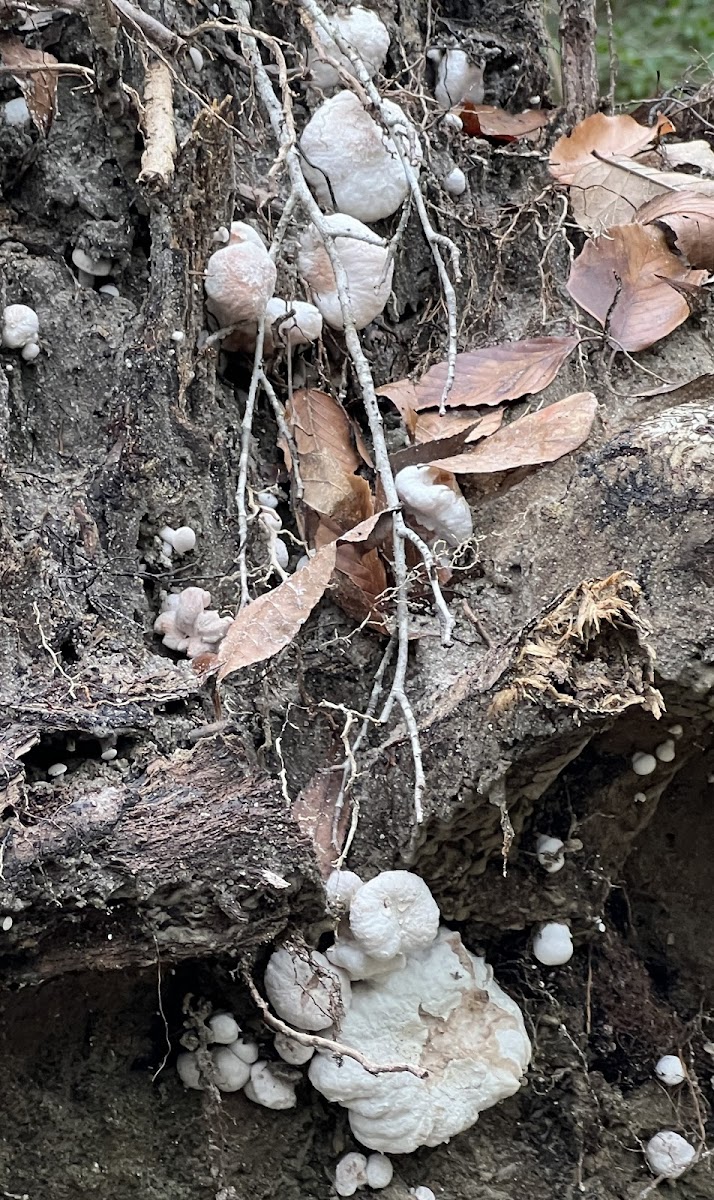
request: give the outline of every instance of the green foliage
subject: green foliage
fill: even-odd
[[[712,75],[714,67],[714,3],[710,0],[612,0],[615,51],[619,63],[616,99],[620,101],[651,98],[687,80],[700,84]],[[602,92],[606,93],[609,85],[609,57],[607,39],[605,7],[599,5],[599,31],[598,46]]]

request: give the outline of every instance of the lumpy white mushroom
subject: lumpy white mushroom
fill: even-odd
[[[569,961],[573,953],[573,945],[571,932],[568,926],[561,922],[550,922],[543,925],[536,934],[533,941],[533,951],[535,956],[542,964],[550,966],[562,965]]]
[[[283,947],[275,951],[269,959],[265,973],[265,987],[267,995],[277,1014],[290,1024],[304,1030],[319,1031],[339,1022],[350,1003],[350,983],[346,976],[331,964],[321,952]]]
[[[188,587],[180,592],[168,595],[162,605],[162,610],[154,623],[154,631],[162,636],[163,644],[169,648],[186,654],[190,659],[202,654],[215,651],[232,623],[232,617],[221,618],[216,610],[209,609],[212,594],[200,588]]]
[[[308,345],[318,340],[322,334],[323,318],[316,306],[300,300],[287,301],[278,297],[273,297],[267,304],[265,318],[265,329],[268,344],[265,349],[270,350],[281,344],[293,348],[303,345]]]
[[[258,234],[248,224],[237,222],[232,225],[229,244],[214,252],[208,260],[204,284],[208,308],[223,327],[257,322],[264,317],[268,301],[272,297],[277,277],[277,270]]]
[[[23,127],[31,124],[31,117],[26,100],[22,96],[11,99],[2,106],[3,118],[7,125],[17,127]]]
[[[346,274],[351,312],[357,329],[363,328],[382,312],[390,295],[394,267],[386,242],[357,219],[341,214],[334,214],[323,218],[334,239],[335,250],[341,261]],[[316,305],[328,325],[340,331],[344,327],[341,307],[335,277],[327,250],[316,228],[312,224],[301,235],[297,269],[311,290]]]
[[[250,1078],[244,1089],[245,1095],[255,1103],[274,1110],[285,1110],[295,1107],[297,1103],[295,1088],[300,1076],[285,1075],[288,1068],[277,1069],[274,1064],[259,1060],[250,1067]]]
[[[229,1093],[241,1090],[250,1078],[252,1067],[232,1052],[232,1048],[227,1045],[218,1045],[210,1051],[214,1067],[215,1082],[220,1091]]]
[[[349,923],[352,936],[360,949],[375,958],[385,960],[426,947],[434,941],[439,928],[439,909],[427,885],[419,876],[407,871],[387,871],[376,876],[357,891],[350,906]]]
[[[371,77],[375,76],[383,66],[389,49],[390,37],[386,27],[376,12],[356,5],[330,18],[336,30],[359,56]],[[308,64],[310,68],[311,82],[322,91],[327,92],[340,85],[340,76],[336,68],[321,59],[313,47],[308,50]],[[354,76],[354,70],[348,58],[339,51],[335,43],[318,24],[315,31],[327,55],[338,63],[345,70]]]
[[[166,526],[160,530],[160,536],[169,546],[174,551],[181,556],[193,550],[196,544],[196,535],[194,530],[188,526],[181,526],[176,529]]]
[[[367,1158],[366,1169],[367,1185],[374,1190],[379,1190],[385,1188],[391,1183],[393,1176],[393,1167],[389,1158],[382,1154],[372,1154]]]
[[[686,1069],[681,1059],[678,1055],[670,1055],[663,1055],[657,1062],[655,1068],[656,1077],[667,1087],[675,1087],[682,1083],[686,1077]]]
[[[648,775],[654,772],[657,766],[657,761],[654,755],[644,752],[636,752],[632,757],[631,761],[632,769],[637,775],[644,776]]]
[[[238,1039],[241,1031],[239,1026],[232,1014],[226,1013],[217,1013],[210,1017],[207,1023],[211,1041],[218,1044],[229,1045]]]
[[[184,1086],[191,1089],[202,1090],[205,1086],[201,1079],[196,1053],[185,1051],[179,1054],[176,1061],[177,1072]]]
[[[400,499],[419,524],[434,534],[435,539],[441,539],[451,546],[456,546],[468,540],[473,535],[473,523],[470,508],[452,474],[430,465],[417,465],[404,468],[395,475],[395,485]]]
[[[463,194],[467,188],[467,180],[463,171],[458,167],[454,167],[444,179],[443,182],[445,190],[452,196],[457,197]]]
[[[389,958],[377,958],[366,953],[351,936],[341,933],[337,941],[325,951],[327,959],[345,972],[351,981],[370,979],[376,979],[395,970],[401,970],[406,964],[406,954],[399,953]]]
[[[668,763],[674,761],[676,752],[674,739],[670,737],[656,747],[655,752],[656,758],[661,762]]]
[[[310,1061],[314,1053],[314,1047],[304,1045],[282,1032],[276,1032],[274,1039],[274,1045],[277,1052],[284,1061],[294,1066],[300,1066]]]
[[[357,1152],[349,1152],[338,1161],[335,1171],[335,1190],[339,1196],[348,1197],[352,1195],[367,1184],[367,1158],[364,1154]]]
[[[355,872],[344,870],[333,870],[325,883],[325,889],[328,905],[332,908],[342,911],[348,909],[356,893],[363,885],[363,880]]]
[[[484,94],[483,67],[471,62],[466,52],[460,48],[434,49],[429,52],[429,58],[436,63],[437,78],[434,91],[437,102],[443,109],[448,110],[465,101],[477,104],[482,102]]]
[[[540,835],[537,840],[536,847],[538,862],[548,873],[555,873],[561,870],[565,863],[564,850],[564,844],[561,839],[545,835]]]
[[[39,336],[39,319],[37,314],[31,307],[21,304],[13,304],[3,308],[2,319],[2,344],[8,349],[21,349],[28,345],[36,343]]]
[[[410,1190],[412,1195],[415,1197],[415,1200],[436,1200],[434,1192],[426,1186],[421,1185]]]
[[[79,270],[87,275],[94,277],[106,277],[111,273],[112,267],[112,259],[99,256],[92,256],[80,247],[75,247],[72,252],[72,259],[73,263]]]
[[[259,1057],[259,1049],[256,1043],[248,1041],[239,1038],[233,1042],[229,1046],[230,1051],[243,1062],[250,1065],[257,1061]]]
[[[303,173],[321,206],[353,217],[368,224],[385,218],[397,211],[409,193],[409,183],[393,138],[399,138],[400,148],[415,169],[420,167],[422,152],[416,132],[402,111],[392,101],[384,101],[383,106],[393,124],[393,135],[376,123],[353,92],[342,91],[319,107],[305,128],[299,142],[303,157]]]
[[[694,1161],[696,1157],[696,1150],[680,1134],[670,1130],[663,1130],[654,1135],[647,1144],[645,1151],[646,1160],[654,1175],[672,1179],[680,1177]]]

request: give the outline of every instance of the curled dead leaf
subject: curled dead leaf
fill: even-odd
[[[513,422],[484,441],[471,452],[437,462],[432,465],[457,474],[476,474],[493,473],[531,465],[538,465],[552,462],[578,448],[589,436],[597,411],[597,399],[591,391],[574,394]]]
[[[596,159],[585,164],[576,171],[570,186],[570,203],[574,218],[580,227],[588,232],[600,233],[613,226],[626,224],[635,219],[636,210],[652,198],[669,192],[669,188],[656,179],[656,171],[651,178],[630,174],[617,163]]]
[[[599,322],[619,348],[628,351],[639,351],[647,348],[683,323],[691,313],[687,299],[675,285],[690,287],[700,285],[706,277],[706,271],[693,271],[668,249],[663,232],[651,225],[632,224],[609,229],[608,234],[589,240],[572,266],[567,287],[575,302]]]
[[[415,429],[415,444],[393,453],[390,460],[395,473],[407,466],[429,463],[436,459],[459,454],[467,447],[495,432],[502,424],[504,413],[503,408],[495,408],[481,416],[474,412],[449,412],[442,414],[432,411],[418,414]]]
[[[646,225],[654,222],[672,235],[670,245],[674,245],[692,267],[701,268],[710,272],[714,270],[714,196],[703,196],[697,189],[662,195],[643,205],[636,214],[637,222]]]
[[[659,113],[654,127],[644,127],[628,115],[610,116],[595,114],[584,119],[568,134],[558,139],[551,152],[549,163],[551,173],[559,183],[572,184],[578,171],[584,166],[596,161],[594,151],[607,159],[617,155],[631,156],[653,144],[664,134],[675,132],[674,127],[666,117]]]
[[[579,342],[578,336],[534,338],[491,346],[457,355],[454,384],[447,400],[447,407],[487,405],[491,406],[539,392],[551,383],[566,359]],[[433,366],[415,386],[414,408],[418,411],[439,406],[447,376],[447,362]]]
[[[704,139],[664,145],[660,146],[660,152],[666,165],[674,169],[684,166],[693,166],[697,168],[705,175],[714,175],[714,150]]]
[[[530,109],[516,114],[510,113],[497,106],[477,104],[467,101],[454,110],[463,123],[464,132],[470,135],[501,141],[511,142],[531,136],[547,125],[553,114],[543,109]]]
[[[14,77],[23,94],[32,120],[41,133],[46,136],[51,126],[55,113],[56,105],[57,73],[51,70],[42,70],[36,69],[44,65],[51,67],[57,66],[58,60],[48,52],[27,47],[21,39],[12,34],[7,33],[0,36],[0,59],[5,67],[18,72]]]

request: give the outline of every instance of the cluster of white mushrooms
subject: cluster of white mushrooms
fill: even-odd
[[[281,1110],[296,1107],[295,1087],[300,1078],[299,1074],[283,1066],[260,1059],[258,1043],[243,1039],[237,1022],[231,1013],[216,1013],[207,1022],[209,1050],[203,1058],[199,1049],[182,1051],[178,1056],[176,1065],[179,1076],[187,1088],[205,1090],[212,1085],[225,1094],[242,1090],[248,1099],[267,1108]]]
[[[24,360],[30,362],[37,358],[40,353],[39,338],[39,319],[37,313],[31,308],[22,304],[13,304],[5,307],[2,312],[2,323],[1,342],[3,346],[9,349],[19,349]]]
[[[215,653],[232,622],[232,617],[220,617],[218,611],[210,608],[211,593],[201,588],[190,586],[181,591],[167,595],[162,602],[162,609],[153,626],[155,633],[161,635],[163,643],[167,648],[184,653],[191,659],[205,653]]]

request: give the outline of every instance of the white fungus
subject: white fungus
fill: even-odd
[[[290,1024],[302,1030],[319,1031],[339,1022],[350,1003],[350,983],[346,976],[331,964],[321,952],[284,947],[275,951],[269,959],[265,973],[265,987],[267,995],[277,1014]]]
[[[376,979],[395,970],[401,970],[406,964],[406,954],[399,953],[387,959],[374,957],[366,953],[349,934],[341,933],[336,942],[324,952],[331,963],[344,971],[351,981],[370,979]]]
[[[23,360],[30,362],[35,360],[40,355],[40,348],[38,342],[29,342],[21,349],[21,356]]]
[[[353,92],[343,91],[321,104],[301,134],[300,145],[303,156],[303,173],[321,207],[343,213],[369,224],[385,218],[397,211],[409,193],[409,183],[393,138],[400,138],[400,148],[414,168],[418,170],[423,156],[415,129],[397,105],[390,101],[383,101],[383,106],[393,124],[393,135],[376,123]]]
[[[256,1043],[248,1041],[239,1038],[231,1043],[228,1048],[233,1054],[243,1062],[250,1065],[257,1061],[259,1057],[259,1048]]]
[[[192,1089],[201,1090],[204,1088],[199,1069],[197,1057],[195,1053],[188,1051],[184,1051],[179,1054],[176,1061],[176,1066],[178,1075],[185,1087]]]
[[[250,1067],[250,1078],[244,1089],[245,1095],[254,1102],[270,1109],[283,1110],[295,1107],[297,1103],[295,1089],[299,1076],[289,1077],[278,1071],[274,1065],[260,1059]],[[283,1068],[283,1073],[288,1068]]]
[[[200,73],[202,71],[204,64],[204,60],[202,52],[196,46],[191,46],[188,51],[188,55],[192,65],[196,73]]]
[[[426,883],[418,876],[410,872],[396,870],[381,873],[358,889],[351,902],[349,920],[351,934],[360,949],[377,959],[391,959],[401,953],[407,954],[430,945],[437,935],[439,924],[439,909]]]
[[[363,885],[362,879],[354,872],[343,869],[332,871],[325,883],[325,891],[328,904],[331,908],[339,910],[347,910],[357,892]]]
[[[39,319],[36,312],[30,307],[20,304],[13,304],[3,308],[2,319],[2,344],[8,349],[21,349],[27,345],[37,342],[39,335]]]
[[[3,932],[8,932],[12,928],[13,924],[13,919],[10,915],[3,917],[1,927]]]
[[[463,194],[467,188],[467,180],[463,171],[458,167],[454,167],[444,179],[443,184],[446,191],[452,196],[457,197]]]
[[[334,246],[346,274],[351,312],[357,329],[362,329],[381,313],[389,299],[394,267],[386,242],[356,218],[334,213],[323,218],[334,239]],[[328,325],[339,330],[344,328],[342,313],[335,277],[329,255],[319,234],[314,226],[310,225],[301,236],[298,263],[299,272],[310,288],[316,305]]]
[[[219,1045],[211,1050],[211,1057],[213,1061],[215,1082],[221,1092],[235,1092],[241,1090],[250,1078],[252,1067],[232,1052],[232,1048],[227,1045]]]
[[[447,131],[456,132],[461,132],[463,129],[463,120],[455,113],[448,112],[443,116],[442,125]]]
[[[112,269],[112,260],[101,256],[93,257],[79,247],[75,247],[72,252],[72,260],[74,265],[81,271],[88,275],[95,277],[104,277],[110,274]]]
[[[533,951],[535,956],[542,964],[550,966],[562,965],[569,961],[573,953],[573,945],[571,931],[566,924],[559,922],[551,922],[543,925],[536,934],[533,941]]]
[[[120,294],[118,288],[112,284],[106,284],[99,287],[98,291],[101,294],[109,296],[113,298],[118,298]]]
[[[458,933],[442,928],[431,945],[411,953],[403,970],[390,973],[382,979],[353,985],[352,1003],[339,1032],[339,1041],[356,1048],[376,1063],[407,1062],[423,1067],[428,1074],[422,1079],[407,1073],[371,1075],[354,1060],[318,1050],[309,1067],[309,1080],[327,1099],[346,1106],[354,1136],[365,1146],[385,1154],[410,1153],[422,1145],[435,1146],[472,1125],[482,1110],[517,1092],[530,1057],[530,1045],[519,1008],[495,983],[490,966],[466,950]]]
[[[274,509],[270,508],[261,511],[259,518],[259,522],[269,534],[276,533],[282,529],[282,521],[278,513]]]
[[[654,772],[657,765],[657,761],[654,755],[644,752],[636,752],[632,757],[631,761],[632,769],[637,775],[644,776],[648,775]]]
[[[183,330],[174,330],[170,335],[172,342],[178,344],[182,344],[185,340],[185,334]]]
[[[656,1077],[667,1087],[675,1087],[682,1083],[686,1078],[686,1069],[681,1059],[678,1055],[669,1054],[661,1057],[656,1063],[655,1070]]]
[[[391,1183],[393,1176],[393,1167],[389,1158],[382,1154],[372,1154],[367,1158],[366,1169],[367,1185],[374,1190],[386,1188]]]
[[[258,234],[248,224],[237,222],[232,225],[229,244],[214,252],[208,260],[204,284],[208,308],[223,327],[257,322],[263,318],[267,304],[273,293],[277,276],[277,270]]]
[[[48,767],[47,772],[48,778],[58,778],[67,772],[67,768],[66,764],[57,762]]]
[[[434,92],[437,102],[442,109],[448,110],[466,101],[477,104],[483,100],[484,92],[483,67],[471,62],[465,51],[459,48],[432,48],[428,53],[428,57],[435,63],[437,76]]]
[[[672,1130],[663,1130],[654,1135],[647,1144],[645,1151],[646,1160],[654,1175],[674,1179],[683,1174],[696,1158],[696,1150],[682,1136]]]
[[[287,570],[289,563],[289,551],[284,541],[276,537],[272,543],[272,553],[274,558],[278,565],[283,571]]]
[[[681,738],[684,732],[682,724],[676,724],[668,729],[670,735],[675,738]]]
[[[162,636],[163,643],[167,648],[184,653],[190,658],[209,652],[215,652],[232,623],[232,617],[221,618],[216,610],[209,609],[211,594],[201,588],[189,587],[180,592],[168,595],[163,602],[161,612],[153,624],[154,632]]]
[[[166,526],[160,530],[159,535],[163,541],[167,542],[173,551],[174,551],[180,556],[192,551],[195,547],[196,543],[196,535],[194,530],[188,526],[181,526],[176,529]]]
[[[673,761],[675,757],[675,741],[670,737],[660,744],[655,749],[655,754],[657,759],[661,762],[668,763]]]
[[[367,1158],[364,1154],[357,1152],[349,1152],[342,1157],[336,1165],[335,1174],[335,1190],[339,1196],[348,1197],[352,1195],[367,1184]]]
[[[351,6],[346,12],[333,15],[330,19],[336,30],[359,56],[372,78],[383,68],[389,48],[390,40],[388,31],[376,12],[360,6]],[[340,85],[340,74],[332,65],[320,59],[316,50],[312,47],[307,51],[312,83],[323,92],[327,92]],[[349,59],[339,51],[335,43],[320,26],[316,24],[315,31],[327,55],[353,76],[355,72]]]
[[[456,546],[468,540],[473,535],[473,523],[470,508],[452,474],[430,465],[414,465],[402,469],[395,475],[395,485],[400,499],[419,524],[449,545]]]
[[[436,1200],[434,1192],[429,1188],[425,1186],[419,1186],[413,1189],[410,1189],[411,1194],[415,1197],[415,1200]]]
[[[314,1047],[304,1045],[282,1032],[276,1032],[274,1039],[274,1045],[277,1052],[284,1061],[294,1066],[300,1066],[310,1061],[314,1053]]]
[[[259,507],[275,509],[279,506],[279,501],[277,496],[270,492],[262,491],[256,494],[255,499]]]
[[[19,127],[28,126],[31,122],[31,117],[27,103],[24,97],[20,96],[7,101],[2,107],[3,118],[6,124],[10,126]]]
[[[212,1015],[207,1022],[211,1041],[218,1044],[229,1045],[237,1040],[240,1035],[240,1028],[232,1014],[224,1012]]]
[[[565,862],[564,851],[564,844],[561,839],[541,834],[537,839],[536,848],[538,863],[549,873],[555,873],[561,870]]]
[[[265,329],[268,351],[281,344],[293,348],[303,345],[308,345],[318,340],[322,336],[323,318],[316,306],[299,300],[288,301],[274,296],[267,304],[265,316]]]

